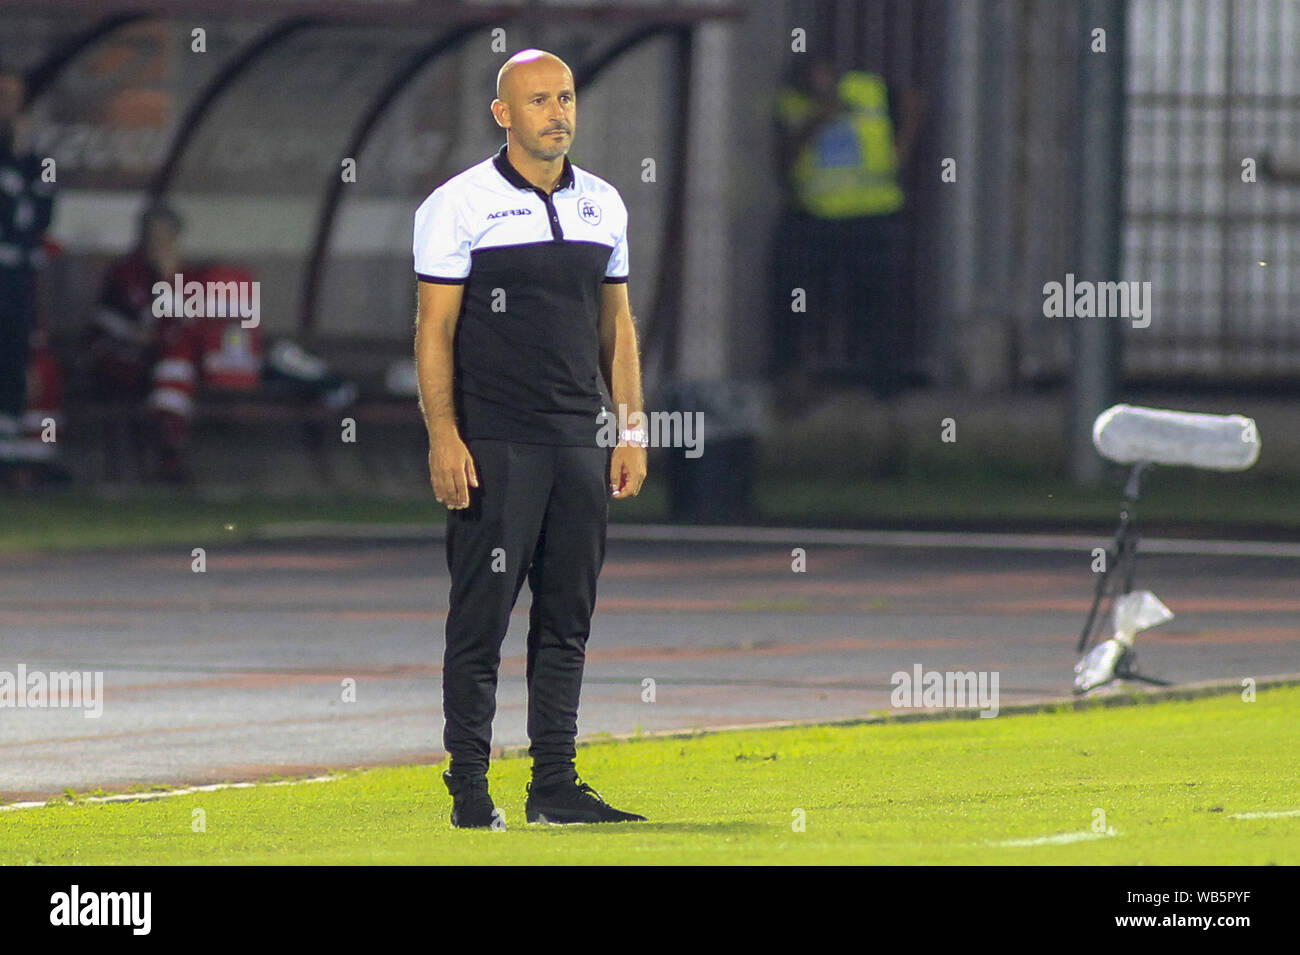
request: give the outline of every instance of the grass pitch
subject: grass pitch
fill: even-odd
[[[1300,810],[1300,687],[1263,690],[1252,703],[1235,694],[1187,701],[974,719],[723,732],[695,737],[599,742],[579,749],[579,770],[611,803],[649,815],[650,823],[559,828],[524,824],[525,758],[498,759],[491,774],[492,791],[509,827],[505,832],[451,830],[440,767],[424,766],[345,773],[330,781],[192,793],[145,802],[98,804],[75,801],[0,813],[0,862],[7,864],[526,864],[1299,864],[1300,814],[1237,818],[1237,814]]]

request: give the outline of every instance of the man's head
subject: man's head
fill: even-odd
[[[790,70],[788,81],[790,85],[819,101],[833,101],[837,95],[837,71],[833,62],[825,57],[814,54],[800,54],[794,62]]]
[[[160,203],[148,207],[140,216],[139,233],[140,247],[149,259],[156,262],[170,260],[174,257],[183,223],[178,213],[169,206]]]
[[[491,107],[496,123],[507,130],[508,140],[537,160],[551,161],[564,156],[571,147],[576,130],[576,96],[572,73],[564,62],[552,54],[537,49],[527,49],[515,54],[500,69],[497,80],[497,96]]]

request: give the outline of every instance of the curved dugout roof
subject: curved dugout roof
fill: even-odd
[[[40,125],[44,153],[60,156],[61,177],[81,188],[142,191],[151,199],[178,193],[231,205],[230,241],[254,233],[300,255],[300,284],[294,309],[300,330],[312,329],[340,204],[350,195],[421,195],[449,173],[456,132],[445,114],[404,107],[414,117],[413,148],[383,150],[380,175],[358,176],[356,191],[349,193],[338,170],[343,157],[358,158],[417,87],[435,87],[453,113],[462,106],[456,71],[444,68],[476,33],[485,44],[494,28],[516,29],[532,38],[551,34],[566,51],[581,89],[595,87],[602,73],[660,38],[671,37],[679,106],[666,117],[670,182],[680,171],[687,118],[685,106],[692,23],[737,15],[735,8],[636,7],[620,4],[557,7],[413,5],[428,12],[413,28],[412,3],[351,4],[338,2],[257,3],[257,12],[292,11],[292,17],[245,19],[251,8],[241,3],[96,3],[79,0],[51,0],[41,15],[5,15],[9,0],[0,0],[0,55],[28,73],[30,99],[48,122]],[[672,337],[669,281],[662,279],[655,293],[647,348]],[[668,189],[656,265],[670,263],[675,253],[666,238],[681,215],[681,189]],[[195,51],[188,11],[203,15],[203,52]]]

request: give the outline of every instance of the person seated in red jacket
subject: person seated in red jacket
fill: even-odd
[[[111,268],[92,318],[87,340],[92,388],[97,397],[142,402],[145,441],[154,460],[153,477],[173,483],[187,483],[193,478],[189,462],[193,414],[200,387],[209,392],[258,392],[305,401],[319,400],[329,407],[344,407],[356,400],[357,386],[330,372],[322,362],[288,340],[276,343],[265,356],[259,316],[250,321],[224,297],[217,314],[186,314],[191,283],[235,291],[245,299],[256,284],[252,272],[235,264],[182,264],[177,250],[183,222],[171,208],[156,204],[142,214],[138,248]],[[168,290],[160,295],[154,290],[161,282]]]
[[[150,400],[155,390],[155,375],[164,354],[177,349],[177,343],[189,339],[185,318],[156,315],[154,287],[159,281],[171,285],[176,275],[186,272],[178,251],[182,220],[172,208],[157,204],[145,210],[140,219],[137,245],[130,253],[110,267],[84,339],[91,391],[95,398],[139,403],[148,412],[135,423],[133,441],[147,444],[156,462],[154,476],[177,481],[189,478],[183,450],[188,437],[189,407],[181,408],[183,401],[172,401],[169,411],[154,409]],[[186,378],[185,370],[177,362],[169,365],[174,377]],[[192,367],[188,383],[193,385]]]

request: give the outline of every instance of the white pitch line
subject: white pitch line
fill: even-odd
[[[251,788],[261,786],[281,786],[302,783],[320,783],[333,781],[342,777],[338,775],[263,782],[241,782],[214,784],[155,792],[113,794],[80,798],[71,803],[56,798],[51,800],[20,802],[0,805],[0,811],[6,811],[46,807],[53,803],[57,805],[76,805],[94,803],[105,803],[147,801],[171,797],[233,789]]]
[[[1109,539],[1103,536],[915,531],[873,531],[797,528],[729,527],[610,524],[609,537],[616,539],[733,543],[812,544],[835,546],[911,547],[916,548],[1063,551],[1088,550]],[[1300,558],[1300,543],[1215,540],[1172,539],[1143,537],[1140,548],[1147,553],[1237,556],[1284,557]]]
[[[1089,831],[1057,834],[1048,836],[1004,841],[991,843],[989,845],[1000,847],[1012,847],[1065,844],[1106,838],[1119,835],[1115,829],[1111,828],[1104,832],[1095,832]]]
[[[1106,536],[950,532],[930,531],[879,531],[806,528],[622,524],[610,524],[608,534],[611,539],[624,540],[801,545],[1072,552],[1090,550],[1111,540]],[[434,524],[353,524],[324,521],[268,524],[259,529],[257,537],[274,540],[301,537],[327,537],[380,540],[439,539],[445,535],[445,526]],[[1143,538],[1140,545],[1143,552],[1200,556],[1267,557],[1300,558],[1300,543],[1256,541]]]
[[[1250,812],[1230,814],[1227,818],[1242,819],[1249,819],[1272,818],[1295,817],[1300,816],[1300,809],[1290,809],[1292,810]]]
[[[806,544],[833,546],[874,546],[889,547],[1066,550],[1089,549],[1103,539],[1084,536],[1056,535],[996,534],[922,531],[877,531],[782,527],[703,526],[610,524],[609,537],[617,539],[660,541],[686,541],[707,543]]]

